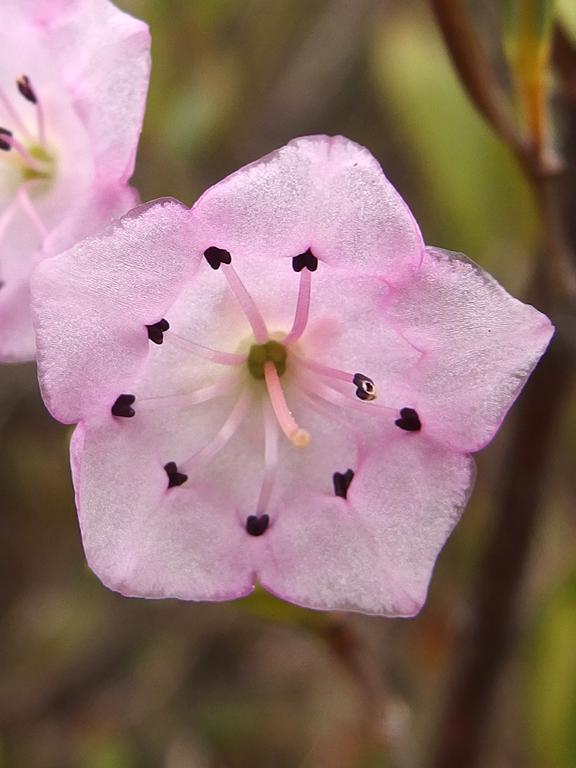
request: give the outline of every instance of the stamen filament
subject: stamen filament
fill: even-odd
[[[38,138],[39,143],[42,147],[46,147],[46,140],[45,119],[44,110],[40,99],[38,97],[35,105],[36,111]]]
[[[292,327],[288,334],[283,340],[283,344],[289,344],[298,340],[302,335],[306,327],[308,321],[310,305],[311,283],[312,272],[308,269],[303,269],[300,274],[299,290],[295,315]]]
[[[336,406],[361,412],[365,415],[371,412],[382,413],[397,413],[398,409],[368,400],[360,400],[348,396],[339,390],[333,388],[315,379],[311,379],[305,376],[299,375],[296,380],[296,384],[307,394],[312,396],[316,396],[329,403]]]
[[[27,189],[27,184],[23,184],[18,188],[17,197],[20,203],[22,209],[36,228],[40,236],[44,239],[48,234],[48,230],[38,214],[30,198]]]
[[[264,437],[265,445],[264,449],[265,457],[265,466],[263,479],[256,508],[257,514],[259,516],[265,513],[267,509],[276,477],[278,464],[278,426],[268,400],[264,400],[262,406],[264,426]]]
[[[280,381],[276,367],[273,362],[268,361],[264,363],[264,373],[270,401],[280,428],[295,447],[305,447],[309,444],[310,436],[307,431],[299,427],[288,407]]]
[[[313,372],[328,378],[333,378],[344,381],[348,383],[353,383],[354,375],[353,373],[348,372],[330,367],[309,359],[297,356],[292,353],[291,355],[292,359],[297,361],[298,365],[303,367]]]
[[[11,222],[17,210],[19,202],[16,196],[5,208],[0,215],[0,239],[3,237]]]
[[[248,388],[244,388],[225,422],[212,440],[205,446],[182,464],[182,469],[188,470],[195,465],[199,463],[208,463],[215,455],[221,451],[233,436],[243,421],[248,411],[251,399],[251,390]]]
[[[207,402],[230,393],[234,387],[238,382],[238,378],[235,374],[208,386],[187,392],[176,393],[142,397],[137,396],[137,403],[139,404],[164,400],[170,400],[177,403],[181,402],[187,405],[194,405]]]
[[[262,344],[268,339],[268,332],[263,318],[254,301],[231,264],[222,263],[221,267],[228,282],[229,286],[251,326],[257,343]]]
[[[30,169],[39,173],[43,173],[47,170],[45,164],[35,159],[22,144],[20,141],[13,136],[7,135],[3,135],[3,140],[12,146],[13,149],[19,154]]]
[[[0,88],[0,102],[5,110],[8,114],[11,122],[13,123],[13,127],[17,127],[19,131],[24,134],[29,138],[31,138],[30,133],[22,119],[10,100],[2,88]]]
[[[237,366],[246,362],[247,356],[240,354],[221,351],[210,348],[191,341],[180,336],[170,329],[164,333],[165,339],[170,340],[182,348],[200,357],[221,365]]]

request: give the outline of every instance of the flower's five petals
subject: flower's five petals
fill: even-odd
[[[66,253],[41,263],[33,276],[34,308],[37,319],[39,365],[43,372],[41,383],[46,404],[55,417],[67,423],[87,418],[104,404],[113,402],[125,385],[132,381],[147,354],[149,337],[146,326],[161,318],[176,296],[183,280],[196,269],[200,260],[190,253],[191,235],[189,209],[175,200],[163,199],[137,208],[100,235],[83,241]]]
[[[345,499],[318,494],[299,494],[291,499],[286,498],[267,540],[267,547],[262,547],[258,577],[264,587],[283,598],[307,607],[325,610],[353,610],[388,616],[414,616],[423,605],[435,560],[460,516],[473,486],[475,472],[474,461],[468,456],[455,454],[426,439],[415,441],[397,431],[390,431],[371,447],[355,473]]]
[[[354,610],[387,616],[412,616],[422,607],[435,560],[461,513],[473,485],[474,465],[469,453],[490,439],[549,340],[552,330],[545,316],[513,299],[480,269],[460,257],[421,247],[420,234],[405,206],[366,151],[341,138],[304,138],[245,168],[209,190],[191,210],[170,199],[138,208],[106,231],[39,265],[32,283],[38,340],[39,378],[48,407],[61,420],[79,422],[70,450],[82,536],[89,564],[104,583],[126,595],[219,600],[247,595],[257,582],[283,598],[318,610]]]
[[[239,259],[252,256],[267,260],[299,254],[311,247],[316,257],[322,261],[350,272],[379,275],[393,283],[419,266],[424,247],[419,229],[404,201],[385,176],[379,164],[366,149],[341,137],[313,136],[299,139],[236,172],[207,191],[193,207],[193,215],[209,246],[225,235],[227,246]]]
[[[477,451],[491,440],[527,378],[546,348],[554,331],[550,320],[532,306],[524,304],[511,296],[486,272],[462,255],[430,247],[417,275],[393,292],[387,310],[389,320],[405,339],[424,353],[412,373],[411,383],[428,429],[440,441],[459,451]]]

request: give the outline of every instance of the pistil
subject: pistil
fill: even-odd
[[[280,381],[277,369],[273,362],[268,361],[264,365],[264,371],[267,388],[271,403],[277,420],[280,427],[286,436],[295,447],[302,448],[307,446],[310,441],[310,437],[309,433],[298,425],[288,407]]]

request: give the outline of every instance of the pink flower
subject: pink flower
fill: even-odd
[[[64,423],[78,422],[70,451],[84,547],[91,567],[106,585],[126,595],[222,601],[247,595],[256,582],[285,599],[308,607],[410,616],[422,606],[435,559],[457,521],[471,491],[475,469],[470,454],[489,442],[553,334],[547,317],[509,296],[493,279],[463,256],[425,247],[411,213],[368,152],[345,138],[303,137],[244,168],[207,191],[191,210],[170,198],[139,207],[102,234],[39,266],[33,281],[41,383],[48,409]]]
[[[142,121],[149,76],[149,33],[146,25],[117,10],[108,0],[3,0],[0,36],[1,73],[0,78],[0,361],[32,360],[35,350],[29,295],[29,277],[37,261],[71,247],[78,240],[97,231],[137,203],[135,192],[127,183],[133,171],[136,149]]]

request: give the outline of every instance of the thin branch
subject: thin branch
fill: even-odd
[[[520,159],[523,165],[532,162],[528,155],[528,150],[517,129],[506,94],[495,76],[485,51],[471,22],[464,0],[430,0],[431,4],[456,71],[471,100],[494,130]]]
[[[545,479],[556,437],[576,380],[576,362],[573,343],[573,326],[576,316],[576,284],[574,254],[576,250],[576,227],[570,231],[570,203],[576,196],[576,133],[567,131],[565,153],[570,162],[564,172],[545,165],[535,152],[523,166],[537,200],[542,226],[542,248],[537,268],[532,278],[529,299],[552,317],[558,331],[548,352],[530,379],[515,410],[507,453],[502,463],[503,467],[492,526],[478,573],[478,580],[471,601],[471,619],[461,632],[451,688],[438,730],[436,750],[431,759],[431,768],[477,768],[481,763],[484,741],[498,682],[515,638],[518,625],[519,600],[534,538],[544,509]],[[563,101],[568,125],[576,124],[576,97],[570,98],[566,87]],[[561,59],[576,79],[576,73],[572,69],[576,56],[563,48]]]

